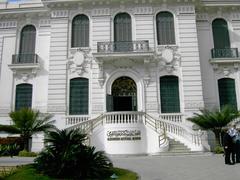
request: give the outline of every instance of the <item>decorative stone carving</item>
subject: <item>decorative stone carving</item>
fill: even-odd
[[[20,70],[13,70],[13,76],[17,79],[21,80],[25,82],[28,82],[30,78],[31,79],[32,79],[36,77],[38,69],[34,68],[34,69],[23,71],[25,70],[18,71]]]
[[[178,8],[178,12],[179,16],[181,14],[195,14],[195,7],[193,6],[179,6]]]
[[[181,57],[179,53],[178,52],[178,47],[176,46],[159,46],[154,56],[154,58],[159,64],[161,68],[161,69],[165,69],[168,73],[170,73],[175,70],[180,66],[180,61]]]
[[[227,64],[218,64],[216,63],[212,64],[213,68],[213,69],[216,73],[225,76],[223,77],[228,77],[235,72],[239,70],[239,68],[240,64],[236,62],[237,63]]]
[[[110,15],[110,9],[108,8],[96,8],[98,9],[93,9],[91,14],[93,15],[91,16],[97,16]]]
[[[98,77],[98,81],[101,87],[103,86],[105,82],[105,78],[103,65],[103,61],[104,60],[98,59],[95,61],[98,63],[99,69]]]
[[[3,21],[1,22],[0,23],[0,29],[12,28],[16,28],[17,26],[17,21]]]
[[[88,59],[89,49],[88,50],[86,49],[84,50],[80,48],[77,49],[75,48],[73,49],[71,49],[71,55],[72,55],[69,59],[68,64],[68,68],[70,71],[70,73],[75,73],[75,72],[79,75],[81,75],[86,72],[86,68],[87,60],[86,61],[87,57]]]
[[[50,19],[40,19],[39,22],[39,27],[47,27],[51,26]]]
[[[151,59],[148,58],[144,59],[144,63],[145,71],[144,81],[147,87],[149,84],[151,79],[150,70],[149,65],[150,67],[150,60]]]
[[[68,15],[68,10],[56,10],[51,12],[51,17],[54,18],[64,18],[68,17],[69,13]]]
[[[135,15],[140,14],[138,15],[142,14],[140,15],[145,14],[152,14],[153,12],[153,8],[151,7],[135,7],[134,10],[134,14],[137,14]]]

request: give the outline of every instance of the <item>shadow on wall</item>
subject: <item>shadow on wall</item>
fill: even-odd
[[[45,69],[44,64],[46,60],[45,61],[42,57],[38,56],[38,61],[40,65],[40,68],[38,72],[38,75],[43,75],[44,76],[49,74],[47,73],[49,73],[47,69]]]

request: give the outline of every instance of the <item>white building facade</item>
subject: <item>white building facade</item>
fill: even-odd
[[[118,0],[27,0],[14,2],[0,1],[0,124],[10,124],[9,112],[27,107],[53,114],[56,126],[61,129],[80,128],[88,134],[90,144],[110,154],[149,154],[167,151],[169,147],[169,138],[180,141],[193,151],[202,151],[208,147],[202,132],[193,130],[191,124],[186,119],[203,107],[208,108],[220,107],[226,104],[230,104],[240,109],[240,74],[239,65],[240,61],[238,49],[240,48],[240,0],[225,1],[197,0]],[[33,138],[33,151],[38,151],[43,147],[41,134]]]

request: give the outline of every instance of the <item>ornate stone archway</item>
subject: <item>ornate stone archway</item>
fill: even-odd
[[[137,86],[134,80],[129,77],[125,76],[122,76],[118,78],[113,82],[111,89],[112,94],[111,95],[107,95],[107,111],[137,111]]]

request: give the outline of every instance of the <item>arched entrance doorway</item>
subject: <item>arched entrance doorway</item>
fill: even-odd
[[[111,89],[111,95],[107,95],[107,111],[137,111],[137,88],[136,84],[133,79],[130,78],[126,76],[121,76],[123,77],[120,77],[113,82]]]

